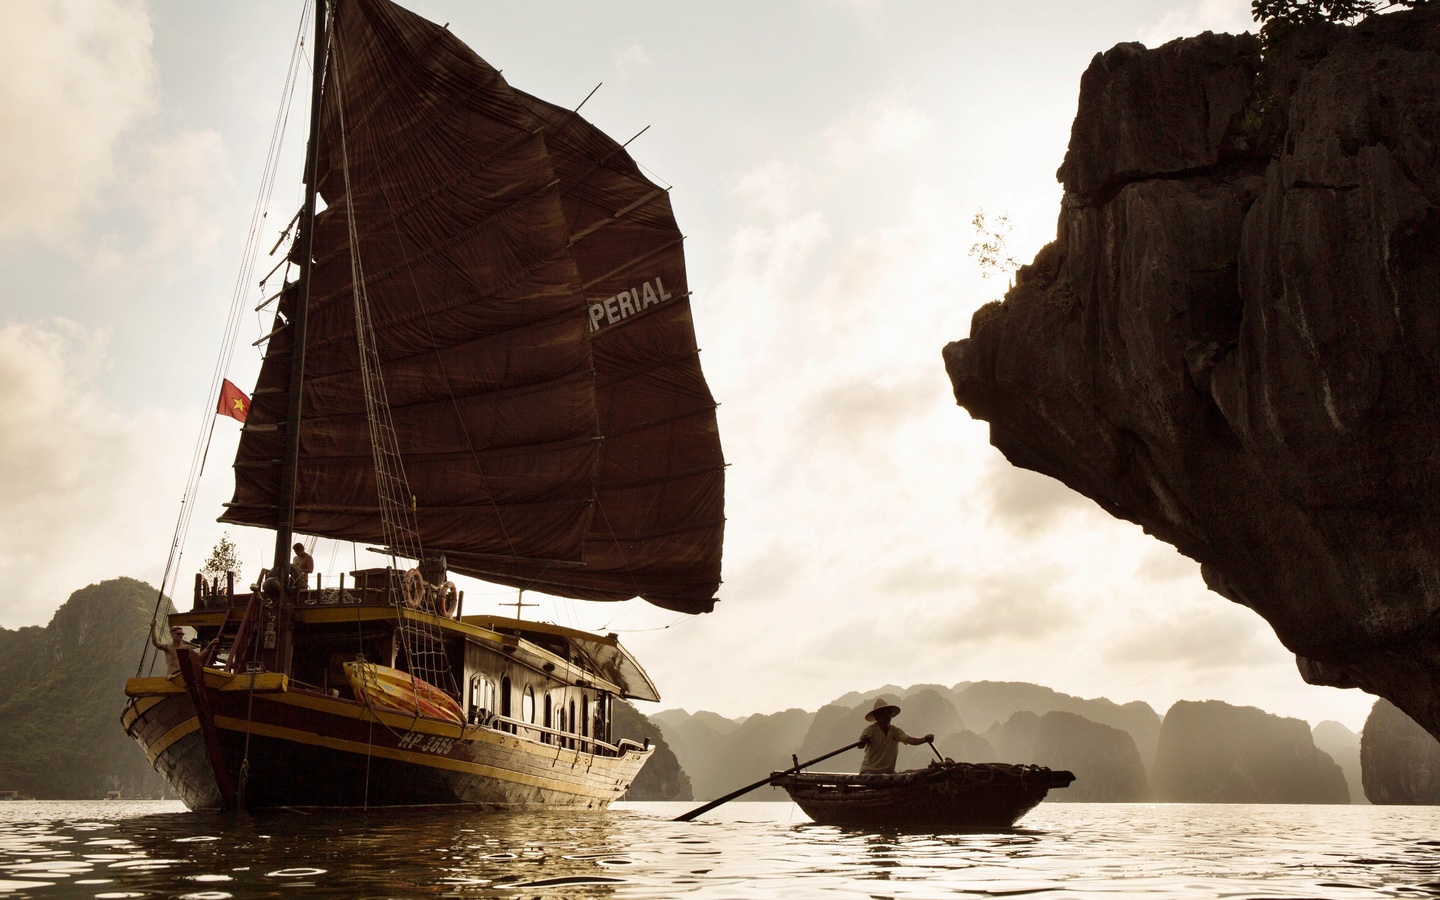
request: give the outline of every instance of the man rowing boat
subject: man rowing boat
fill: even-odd
[[[890,721],[901,711],[899,707],[889,703],[882,698],[876,698],[872,711],[864,717],[873,724],[866,727],[860,736],[859,744],[865,751],[859,774],[890,774],[895,772],[899,744],[919,745],[932,742],[935,736],[931,733],[919,738],[910,736]]]

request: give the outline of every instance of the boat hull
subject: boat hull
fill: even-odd
[[[190,695],[179,679],[131,679],[122,724],[189,809],[219,809],[227,805],[211,759],[220,759],[237,804],[246,808],[313,807],[467,806],[486,809],[603,808],[623,794],[652,751],[635,745],[622,745],[623,752],[613,756],[521,738],[498,729],[458,724],[371,708],[357,702],[290,689],[280,676],[260,675],[254,690],[245,689],[246,677],[206,670],[206,702],[213,714],[213,747]]]
[[[773,783],[784,788],[799,807],[817,823],[857,827],[936,831],[967,831],[1011,828],[1017,820],[1040,803],[1052,788],[1068,786],[1074,779],[1073,773],[1040,767],[999,764],[932,763],[930,768],[888,775],[859,775],[844,773],[776,773]]]

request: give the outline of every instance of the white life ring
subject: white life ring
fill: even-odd
[[[459,611],[459,596],[457,586],[451,581],[446,581],[440,589],[438,604],[443,615],[448,618],[455,619]]]
[[[401,587],[403,599],[407,606],[416,609],[420,608],[423,602],[425,594],[425,585],[423,577],[417,568],[412,568],[403,575]]]

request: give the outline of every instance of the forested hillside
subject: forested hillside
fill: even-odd
[[[58,609],[47,626],[0,631],[0,723],[0,790],[15,790],[38,799],[98,799],[115,790],[129,797],[161,797],[165,787],[137,745],[123,733],[120,723],[125,679],[135,676],[156,599],[157,589],[131,578],[116,578],[78,590]]]

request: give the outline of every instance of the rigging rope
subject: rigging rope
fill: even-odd
[[[424,558],[424,546],[419,531],[415,498],[408,485],[383,376],[366,289],[350,174],[345,110],[346,60],[337,41],[334,46],[334,92],[339,129],[341,170],[346,200],[345,207],[350,257],[356,338],[359,354],[361,380],[368,422],[383,536],[394,567],[397,556],[419,561]],[[412,616],[405,607],[405,590],[395,591],[392,584],[390,594],[396,609],[397,631],[405,651],[407,668],[412,680],[421,679],[458,698],[460,691],[445,651],[444,633],[422,608]],[[421,578],[421,598],[431,594]],[[417,715],[421,691],[415,689]]]
[[[397,555],[417,560],[424,557],[412,495],[405,474],[384,382],[367,294],[350,177],[344,96],[345,59],[336,46],[336,105],[340,130],[340,158],[346,201],[346,222],[349,241],[356,336],[359,353],[362,388],[366,406],[385,542],[391,550],[392,560]]]
[[[305,28],[310,12],[310,0],[305,1],[292,52],[290,63],[282,89],[280,106],[272,130],[264,168],[243,251],[241,263],[232,292],[231,304],[218,355],[202,408],[203,418],[190,466],[172,541],[155,603],[154,614],[157,618],[168,595],[172,597],[198,487],[215,427],[217,398],[234,353],[248,283],[253,277],[262,227],[274,189],[285,128],[293,100],[293,90],[303,54]],[[137,676],[144,667],[151,646],[148,639],[143,650]]]

